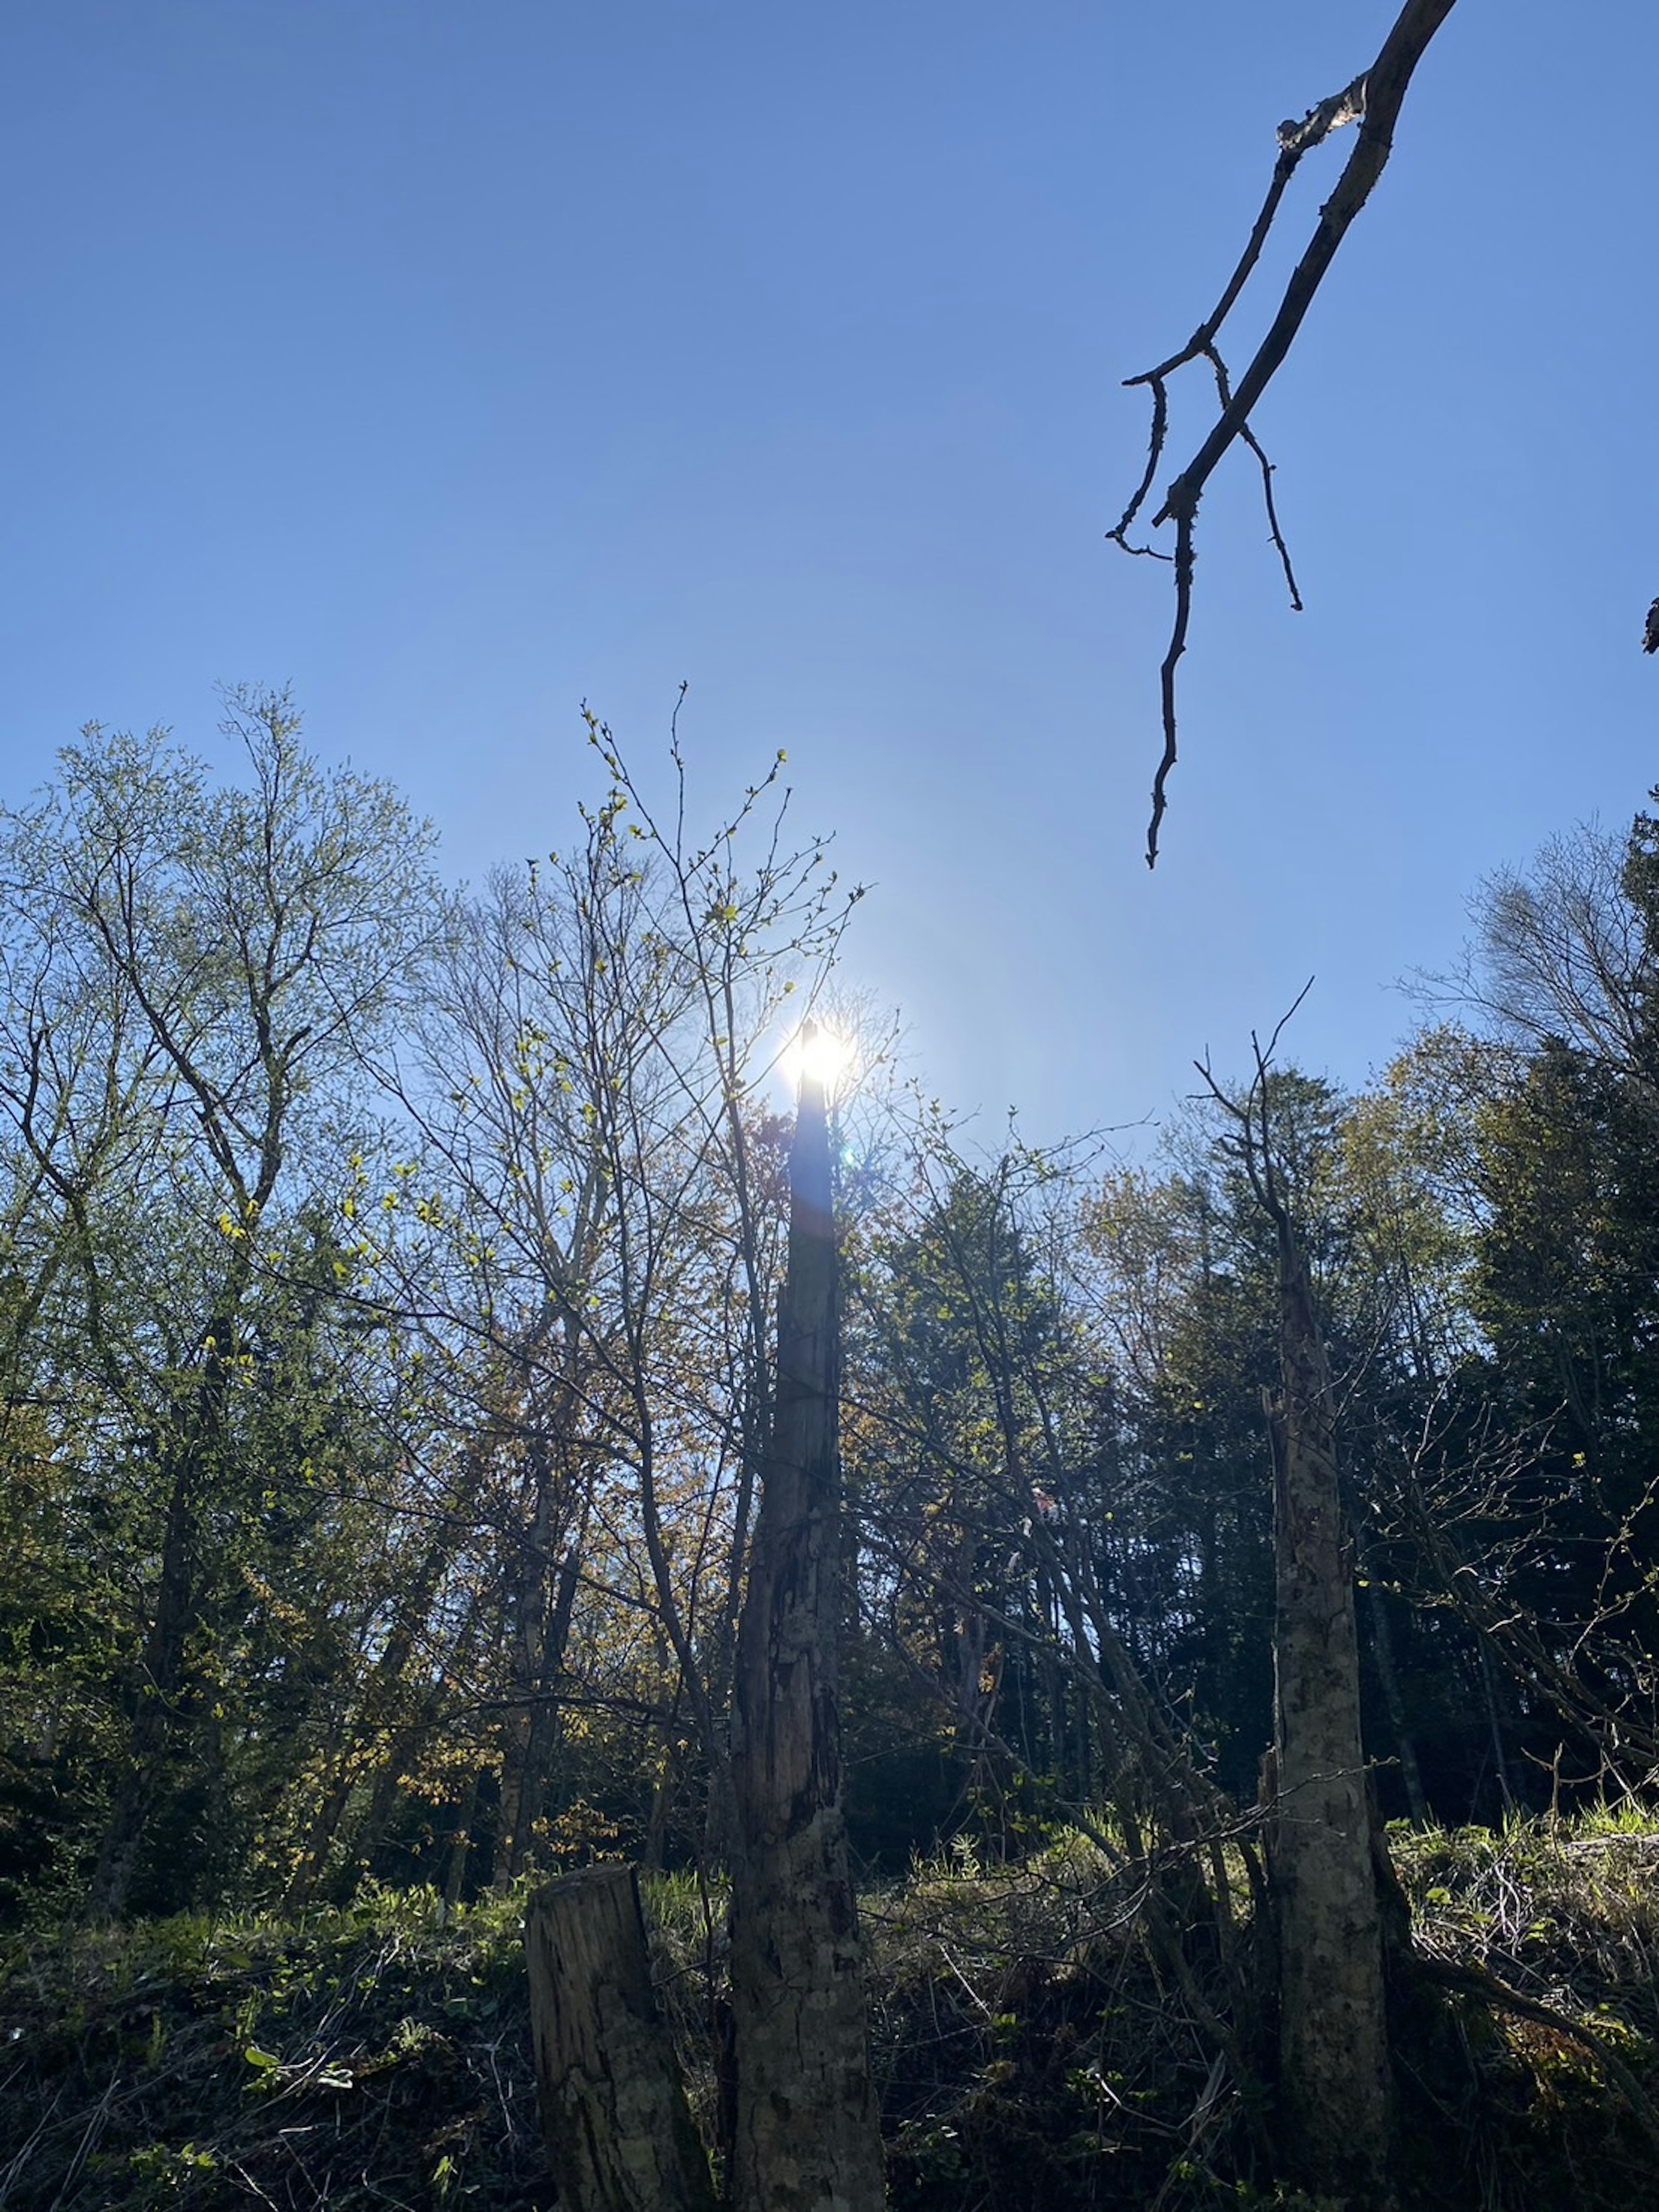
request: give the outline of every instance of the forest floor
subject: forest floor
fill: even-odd
[[[108,2212],[108,2208],[489,2208],[489,2212],[548,2212],[552,2202],[537,2130],[521,1944],[521,1893],[447,1913],[431,1893],[370,1890],[349,1908],[298,1919],[186,1917],[112,1931],[15,1936],[0,1950],[0,2207],[40,2212]],[[1201,1955],[1172,1978],[1143,1942],[1144,1900],[1092,1844],[1068,1832],[1012,1866],[983,1865],[964,1843],[864,1899],[872,1958],[872,2044],[890,2142],[890,2203],[905,2212],[1145,2207],[1151,2212],[1314,2204],[1271,2186],[1254,2114],[1218,2046]],[[1407,2201],[1421,2205],[1622,2212],[1659,2199],[1659,1824],[1604,1817],[1389,1837],[1427,1974],[1395,2019]],[[714,2101],[708,2023],[720,1973],[720,1905],[684,1876],[647,1884],[660,1986],[706,2123]]]

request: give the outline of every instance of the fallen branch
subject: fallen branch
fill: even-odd
[[[1418,1954],[1413,1961],[1414,1967],[1426,1980],[1458,1993],[1479,1996],[1518,2017],[1551,2028],[1586,2049],[1620,2090],[1632,2113],[1656,2148],[1659,2149],[1659,2114],[1634,2072],[1612,2048],[1607,2038],[1569,2014],[1524,1995],[1480,1965],[1457,1965]]]

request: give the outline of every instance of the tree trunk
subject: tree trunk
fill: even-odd
[[[1343,1539],[1331,1382],[1305,1261],[1281,1201],[1273,1208],[1278,1232],[1283,1395],[1277,1410],[1275,1689],[1277,1798],[1272,1823],[1270,1873],[1279,1933],[1281,2084],[1291,2152],[1310,2185],[1361,2204],[1384,2194],[1389,2159],[1391,2103],[1382,1930],[1359,1709],[1359,1673],[1352,1569]]]
[[[776,1389],[738,1651],[733,1780],[736,1812],[732,1962],[737,2081],[732,2181],[735,2212],[878,2212],[884,2201],[883,2152],[867,2059],[861,1951],[841,1799],[836,1680],[842,1543],[837,1426],[837,1271],[827,1113],[822,1085],[804,1077],[791,1157],[792,1206],[787,1281],[780,1311]]]
[[[471,1852],[473,1824],[476,1817],[480,1777],[475,1769],[459,1808],[449,1845],[443,1891],[443,1902],[447,1914],[453,1911],[464,1897]]]
[[[527,1686],[525,1727],[517,1767],[510,1826],[504,1793],[501,1836],[507,1847],[504,1873],[499,1844],[495,1887],[525,1872],[537,1845],[538,1826],[545,1815],[550,1784],[562,1736],[563,1714],[558,1694],[583,1561],[580,1544],[573,1544],[564,1558],[540,1633],[536,1674]]]
[[[165,1437],[157,1471],[167,1484],[168,1502],[153,1617],[127,1699],[131,1729],[114,1797],[88,1890],[87,1917],[94,1922],[119,1920],[129,1908],[148,1828],[155,1814],[176,1740],[186,1731],[187,1656],[192,1636],[200,1625],[198,1549],[204,1501],[224,1441],[226,1393],[250,1262],[238,1256],[204,1335],[201,1366],[189,1407]],[[194,1867],[171,1869],[187,1877],[167,1903],[177,1908],[189,1894]],[[275,1136],[267,1134],[266,1150],[276,1158]],[[258,1221],[255,1200],[249,1200],[248,1219]]]
[[[533,1369],[527,1350],[523,1359],[522,1389],[531,1431],[525,1458],[532,1503],[529,1524],[518,1537],[519,1550],[507,1609],[509,1703],[502,1717],[502,1758],[493,1887],[503,1890],[523,1868],[542,1797],[536,1770],[538,1745],[538,1705],[548,1685],[547,1643],[552,1606],[549,1586],[557,1519],[563,1510],[562,1486],[556,1484],[550,1410],[535,1408]],[[545,1728],[539,1732],[539,1745],[545,1745]]]
[[[439,1528],[404,1583],[396,1620],[368,1675],[349,1732],[331,1762],[326,1787],[319,1789],[305,1846],[285,1893],[284,1910],[297,1912],[325,1887],[330,1857],[344,1826],[353,1792],[374,1766],[373,1748],[377,1738],[388,1735],[393,1745],[408,1739],[408,1667],[456,1549],[458,1528],[471,1508],[479,1480],[477,1463],[468,1456],[462,1486],[453,1492],[441,1515]]]
[[[128,1692],[129,1733],[112,1807],[88,1889],[86,1913],[92,1922],[119,1920],[127,1913],[147,1827],[159,1796],[177,1725],[189,1634],[195,1622],[196,1591],[193,1553],[196,1533],[196,1474],[186,1451],[181,1454],[172,1480],[155,1610],[140,1663]]]
[[[1402,1784],[1411,1819],[1419,1827],[1428,1823],[1428,1806],[1395,1656],[1392,1629],[1383,1594],[1374,1579],[1367,1576],[1367,1594],[1373,1649],[1397,1752]],[[1360,1538],[1363,1571],[1364,1557],[1363,1533]]]
[[[526,1916],[526,1939],[534,2060],[544,2135],[562,2212],[717,2212],[707,2160],[693,2127],[670,2039],[652,1989],[636,1875],[631,1868],[607,1866],[586,1869],[548,1884],[532,1899]]]

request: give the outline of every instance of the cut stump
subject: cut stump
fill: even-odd
[[[526,1938],[533,2053],[544,2134],[562,2212],[717,2212],[707,2160],[692,2123],[669,2034],[653,1996],[635,1870],[608,1865],[579,1872],[551,1882],[532,1895],[526,1911]]]

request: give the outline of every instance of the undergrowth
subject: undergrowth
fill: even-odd
[[[369,1889],[352,1908],[293,1920],[182,1917],[118,1930],[17,1937],[0,1960],[0,2206],[22,2212],[107,2212],[107,2208],[483,2208],[494,2212],[552,2212],[536,2119],[521,1946],[522,1893],[447,1913],[431,1893]],[[1141,1938],[1140,1891],[1083,1838],[1068,1833],[1012,1866],[983,1865],[962,1844],[864,1899],[872,1957],[872,2048],[889,2141],[890,2202],[898,2212],[1092,2212],[1109,2205],[1166,2212],[1314,2205],[1272,2187],[1262,2123],[1200,2018],[1207,1990],[1200,1957],[1176,1985]],[[1659,1826],[1594,1820],[1390,1835],[1421,1956],[1443,1980],[1404,1991],[1395,2022],[1411,2202],[1495,2211],[1619,2212],[1659,2197],[1659,2152],[1617,2075],[1659,2101]],[[659,1987],[705,2127],[714,2109],[710,2022],[720,2002],[725,1899],[683,1876],[647,1884]],[[1486,1975],[1547,2017],[1529,2017],[1455,1978]]]
[[[506,1899],[447,1917],[430,1893],[370,1891],[350,1909],[294,1921],[180,1918],[13,1946],[0,1988],[0,2205],[81,2212],[119,2206],[420,2208],[472,2203],[520,2212],[550,2204],[536,2124],[521,1950],[522,1899]]]

